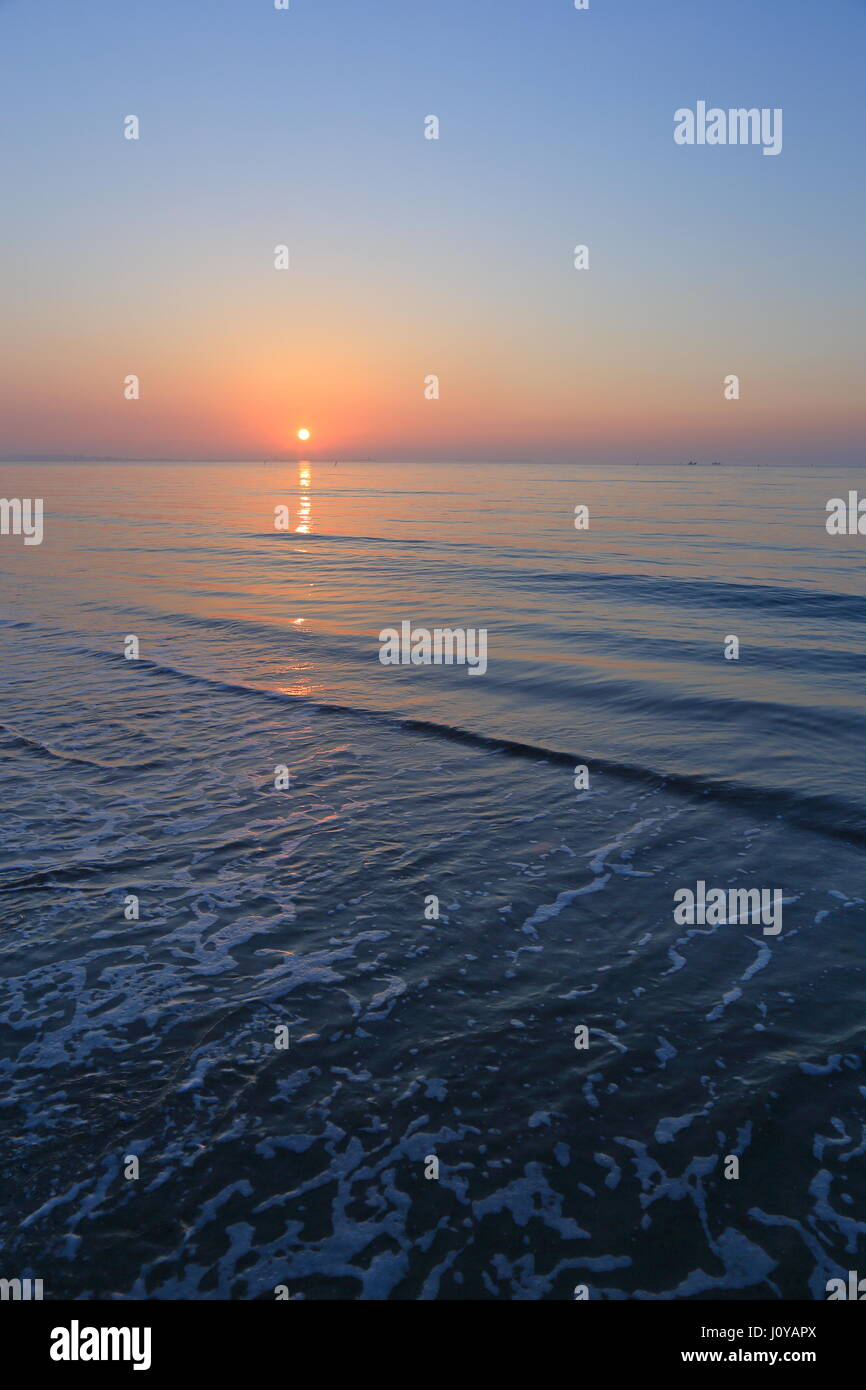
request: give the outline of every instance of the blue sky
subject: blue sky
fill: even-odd
[[[3,292],[10,333],[0,363],[0,402],[12,424],[0,449],[40,452],[233,453],[280,447],[280,431],[312,409],[330,447],[423,456],[489,455],[504,438],[552,457],[630,453],[645,435],[647,455],[665,459],[689,438],[737,456],[781,457],[824,440],[832,455],[848,459],[862,446],[862,413],[851,395],[862,376],[864,190],[860,103],[866,6],[858,0],[729,0],[729,4],[596,0],[582,13],[569,0],[293,1],[285,13],[266,3],[6,4],[0,4],[4,66],[2,175],[8,201],[1,243],[13,284]],[[672,139],[674,110],[697,103],[784,108],[784,152],[775,160],[752,148],[677,148]],[[135,419],[111,395],[114,379],[140,364],[153,386]],[[439,370],[444,390],[435,415],[410,398],[418,377]],[[745,384],[737,415],[718,409],[721,376],[740,369]],[[275,283],[270,252],[278,241],[291,245],[291,291]],[[575,273],[570,252],[578,241],[591,246],[591,271]],[[141,119],[141,141],[122,139],[122,118],[132,112]],[[440,117],[440,140],[423,140],[423,118]]]

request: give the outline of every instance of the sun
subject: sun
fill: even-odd
[[[297,434],[298,439],[305,441],[309,440],[311,432],[308,428],[304,427],[298,429]]]

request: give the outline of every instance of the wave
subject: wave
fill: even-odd
[[[92,603],[88,611],[121,615],[127,620],[138,618],[157,628],[189,627],[271,642],[289,640],[312,648],[326,640],[330,655],[337,651],[343,660],[360,664],[369,662],[371,636],[361,641],[357,634],[333,632],[320,633],[283,623],[160,610],[145,605]],[[667,636],[663,638],[628,632],[596,623],[590,626],[571,625],[570,638],[578,639],[588,653],[603,652],[670,666],[702,662],[707,656],[707,641]],[[811,676],[818,656],[824,677],[866,672],[866,654],[829,646],[768,645],[753,641],[749,645],[750,660],[764,660],[776,670],[807,670]],[[639,679],[594,678],[584,692],[575,689],[573,681],[556,675],[545,662],[545,694],[561,693],[565,699],[596,699],[602,690],[606,698],[626,706],[637,703],[644,708],[650,687]],[[507,684],[513,689],[529,689],[537,697],[536,658],[530,657],[523,663],[513,657],[499,655],[497,661],[508,665]],[[782,715],[800,708],[794,702],[738,699],[723,702],[734,716],[750,717],[758,711]],[[719,698],[708,699],[688,690],[665,689],[664,698],[671,709],[677,702],[686,703],[693,714],[705,707],[712,720],[717,717]],[[536,637],[555,639],[561,634],[557,622],[534,617],[532,627]],[[487,675],[491,685],[497,682],[495,667]],[[658,690],[658,680],[651,681],[651,687]],[[852,728],[858,726],[859,716],[852,721]],[[804,713],[811,713],[811,707],[802,707]]]
[[[595,771],[634,783],[658,787],[694,798],[711,798],[752,811],[762,807],[766,815],[781,816],[799,828],[848,843],[866,845],[866,818],[860,805],[841,797],[805,793],[789,788],[768,789],[745,782],[669,771],[642,763],[627,762],[478,732],[458,725],[400,715],[365,707],[317,699],[209,677],[141,658],[134,664],[138,673],[166,677],[198,687],[264,700],[286,707],[305,707],[421,736],[472,746],[504,756],[573,767],[584,763]],[[89,650],[88,655],[128,669],[130,665],[120,654]]]
[[[779,785],[769,789],[741,779],[672,771],[643,762],[606,758],[583,752],[486,733],[452,723],[403,715],[365,706],[318,699],[203,675],[141,657],[134,665],[140,673],[162,676],[216,692],[221,691],[272,702],[285,707],[306,707],[429,738],[470,745],[505,757],[526,759],[572,767],[582,763],[613,777],[664,788],[691,798],[708,798],[778,817],[817,834],[855,844],[866,844],[866,813],[856,801],[835,793],[814,793]],[[724,700],[726,720],[749,724],[757,717],[788,721],[810,715],[808,707],[776,701]],[[84,634],[47,629],[43,624],[0,618],[0,627],[30,630],[83,642],[71,649],[88,659],[97,659],[118,667],[131,668],[122,655],[90,647]],[[107,773],[125,769],[126,764],[104,763],[40,742],[10,727],[0,725],[8,740],[18,740],[18,746],[30,752],[89,765]],[[647,709],[646,693],[632,682],[608,680],[593,683],[586,697]],[[660,707],[682,704],[683,717],[718,722],[720,701],[695,693],[667,691]],[[234,629],[246,620],[198,618],[185,614],[185,621]],[[507,683],[512,690],[522,688],[526,678],[512,672]],[[837,708],[836,719],[847,719],[856,735],[859,722]],[[569,686],[564,692],[572,701],[582,693]]]
[[[380,570],[382,553],[368,553],[368,546],[390,549],[389,564],[394,569],[401,552],[406,551],[405,562],[415,576],[428,565],[430,573],[442,577],[442,554],[449,554],[449,574],[452,579],[455,571],[472,577],[473,585],[555,595],[567,592],[596,602],[600,595],[630,603],[650,603],[680,608],[725,609],[785,617],[808,618],[864,624],[866,620],[866,600],[862,595],[803,585],[785,587],[769,583],[743,583],[718,578],[708,579],[688,574],[663,576],[588,568],[554,568],[544,564],[527,564],[527,553],[517,548],[451,541],[317,533],[300,536],[293,533],[267,532],[248,534],[250,540],[302,545],[304,549],[324,545],[358,547],[360,555],[352,562],[360,569]],[[250,557],[243,549],[196,546],[195,554],[238,559]],[[140,547],[144,551],[163,554],[169,547],[161,547]],[[177,551],[188,555],[188,546],[176,546]],[[495,562],[508,561],[508,567]]]
[[[167,765],[168,760],[162,759],[137,760],[131,764],[100,761],[80,754],[57,748],[45,741],[24,733],[6,724],[0,724],[0,738],[4,741],[7,748],[18,748],[24,751],[33,752],[60,761],[79,764],[108,772],[149,769]]]

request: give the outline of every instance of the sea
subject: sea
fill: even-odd
[[[0,1277],[42,1278],[45,1298],[205,1300],[811,1300],[864,1259],[866,1228],[866,587],[863,537],[827,534],[827,501],[858,486],[857,470],[793,467],[352,462],[2,463],[0,496],[44,499],[42,544],[0,535]],[[485,631],[488,666],[382,664],[380,632],[402,625]],[[676,902],[715,889],[778,892],[780,923],[696,911],[685,923]]]

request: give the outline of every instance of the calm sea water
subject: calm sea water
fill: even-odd
[[[47,1297],[271,1298],[280,1284],[295,1298],[570,1298],[579,1283],[595,1298],[823,1298],[826,1280],[854,1268],[866,1229],[866,972],[866,755],[863,539],[826,535],[825,501],[856,486],[859,475],[815,470],[312,463],[303,465],[0,465],[0,495],[45,498],[44,544],[0,536],[0,795],[4,809],[0,881],[1,1275],[43,1278]],[[486,628],[489,669],[381,666],[377,632],[407,619],[415,625]],[[676,925],[672,895],[701,879],[709,886],[781,889],[785,921],[778,937],[751,923]],[[574,530],[576,505],[590,506],[590,530]],[[141,660],[123,659],[127,635],[139,637]],[[276,506],[290,507],[290,530],[274,529]],[[574,790],[575,766],[587,765],[589,790]],[[740,638],[739,661],[723,658],[729,636]],[[289,789],[274,788],[275,766],[289,768]],[[128,894],[139,897],[139,920],[123,916]],[[724,1178],[727,1155],[739,1157],[740,1178]]]

